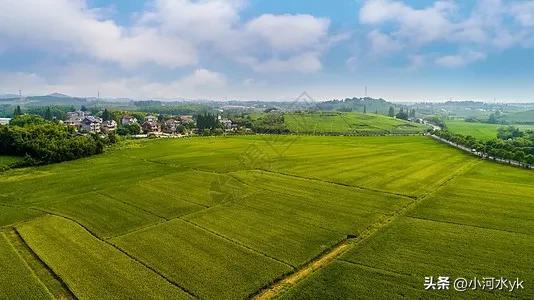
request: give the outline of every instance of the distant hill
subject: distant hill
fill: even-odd
[[[67,95],[56,93],[48,95],[42,96],[33,96],[25,97],[21,100],[19,96],[4,98],[2,100],[3,103],[9,104],[9,102],[15,102],[20,103],[26,105],[37,105],[41,106],[54,105],[73,105],[77,106],[84,105],[88,103],[87,99],[83,98],[73,97]]]
[[[58,98],[75,98],[64,94],[58,93],[53,93],[46,96],[49,96],[47,97]]]
[[[14,94],[2,94],[1,96],[0,94],[0,99],[9,99],[18,97],[18,95]]]

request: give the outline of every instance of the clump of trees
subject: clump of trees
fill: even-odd
[[[20,164],[25,166],[32,165],[38,165],[72,160],[92,155],[98,154],[103,152],[105,145],[113,143],[117,140],[113,134],[107,137],[103,138],[99,135],[79,135],[75,133],[73,129],[65,125],[48,121],[39,116],[27,115],[21,115],[14,118],[9,125],[4,126],[0,126],[0,154],[20,156],[24,156],[25,160]]]
[[[257,119],[252,121],[252,128],[256,133],[277,134],[287,134],[291,131],[286,127],[284,118],[284,114],[275,112],[272,112],[267,114],[262,115],[261,117]]]
[[[202,113],[204,114],[199,114],[195,116],[197,127],[200,132],[208,132],[213,130],[217,128],[221,128],[220,122],[218,120],[217,115],[209,113]]]
[[[135,123],[131,124],[128,124],[122,125],[117,128],[117,134],[121,135],[122,136],[133,135],[137,135],[141,133],[141,127],[139,124]]]
[[[511,126],[500,130],[499,138],[484,142],[480,141],[473,137],[459,134],[456,134],[446,130],[434,131],[434,134],[453,143],[475,150],[482,156],[489,158],[505,160],[509,162],[514,161],[524,165],[534,165],[534,132],[528,131],[525,133],[518,134],[518,129]]]

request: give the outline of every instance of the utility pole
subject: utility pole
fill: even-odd
[[[366,99],[368,95],[368,89],[366,85],[365,87],[365,95]]]

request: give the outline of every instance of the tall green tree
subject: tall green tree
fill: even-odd
[[[106,109],[104,109],[102,116],[103,121],[110,121],[114,118],[112,118],[112,114]]]
[[[16,117],[22,115],[22,113],[21,109],[19,105],[18,104],[14,111],[13,116]]]
[[[395,111],[393,106],[390,106],[388,114],[389,117],[394,117],[395,115]]]
[[[53,119],[53,118],[50,107],[48,106],[45,111],[44,118],[44,119],[49,121]]]

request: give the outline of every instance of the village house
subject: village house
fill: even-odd
[[[101,129],[102,132],[104,133],[108,133],[113,132],[117,129],[117,125],[116,121],[112,120],[108,121],[106,121],[102,122]]]
[[[67,112],[66,115],[66,119],[64,123],[68,126],[74,127],[76,130],[80,130],[83,121],[89,114],[83,111],[76,111],[72,112]]]
[[[223,126],[224,127],[225,131],[232,131],[232,121],[228,119],[223,119],[221,120],[220,121],[220,122]]]
[[[178,125],[180,125],[180,122],[174,119],[170,119],[166,121],[165,122],[163,128],[163,132],[168,133],[176,133]]]
[[[84,118],[85,117],[71,116],[65,122],[65,124],[69,126],[74,127],[78,130],[81,126],[82,122]]]
[[[67,119],[74,118],[81,118],[83,121],[83,118],[89,115],[89,114],[83,111],[76,111],[72,112],[68,112],[66,113],[66,117]]]
[[[121,120],[121,125],[129,125],[138,123],[138,121],[135,117],[131,116],[123,116]]]
[[[183,124],[194,123],[193,116],[191,115],[183,115],[178,118],[180,118],[180,122]]]
[[[82,132],[89,133],[101,133],[102,119],[91,116],[86,116],[81,123],[80,131]]]
[[[145,117],[145,122],[157,122],[158,118],[157,117],[152,115],[149,115]]]
[[[141,125],[143,132],[148,133],[155,133],[160,132],[160,126],[157,122],[153,121],[146,121]]]

